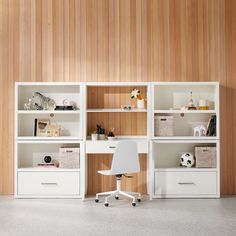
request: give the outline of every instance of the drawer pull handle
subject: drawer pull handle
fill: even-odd
[[[55,182],[42,182],[41,185],[57,185],[57,183]]]
[[[182,185],[194,185],[196,183],[192,182],[180,182],[177,184]]]
[[[113,149],[117,147],[114,146],[109,146],[109,148]]]

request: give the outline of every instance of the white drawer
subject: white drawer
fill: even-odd
[[[18,194],[21,195],[79,195],[79,186],[80,188],[79,179],[79,172],[19,172],[18,175]]]
[[[168,172],[156,171],[155,174],[155,185],[154,194],[163,196],[168,195],[212,195],[217,193],[217,176],[216,172],[206,172],[202,171],[202,172],[197,171],[193,172],[166,171]]]
[[[99,140],[97,141],[86,141],[86,153],[114,153],[117,145],[120,141],[118,140],[111,141],[107,140]],[[148,153],[148,141],[144,140],[137,140],[138,152],[139,153]]]

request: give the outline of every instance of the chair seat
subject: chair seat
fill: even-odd
[[[104,175],[115,175],[126,174],[124,173],[118,172],[120,173],[110,170],[99,170],[98,173]]]

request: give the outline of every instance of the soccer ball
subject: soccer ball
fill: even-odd
[[[188,152],[186,152],[182,154],[180,158],[180,165],[183,166],[188,167],[192,167],[194,164],[195,163],[194,158],[192,154]]]

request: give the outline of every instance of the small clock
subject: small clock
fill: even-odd
[[[51,156],[45,156],[44,159],[45,163],[50,163],[52,160]]]

